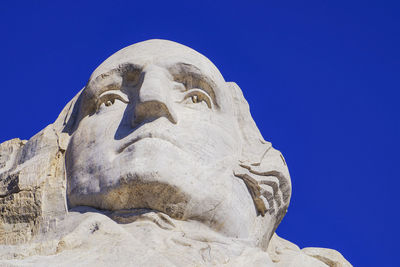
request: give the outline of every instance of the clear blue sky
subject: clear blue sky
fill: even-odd
[[[265,139],[271,141],[286,157],[292,177],[293,193],[288,213],[277,231],[283,237],[302,247],[315,246],[338,249],[354,266],[394,266],[398,264],[400,175],[398,165],[400,146],[399,100],[400,80],[400,7],[397,1],[310,1],[306,2],[288,1],[114,1],[62,1],[66,4],[57,4],[53,1],[2,1],[0,8],[1,93],[0,118],[0,142],[16,137],[27,139],[55,120],[62,108],[85,84],[94,68],[114,52],[130,44],[152,38],[170,39],[191,47],[209,57],[220,70],[227,81],[234,81],[239,84],[249,102],[253,116]]]

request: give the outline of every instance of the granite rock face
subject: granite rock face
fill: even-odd
[[[185,46],[167,40],[149,40],[122,49],[103,62],[92,74],[87,84],[63,109],[56,121],[27,141],[13,139],[0,144],[0,264],[7,266],[72,266],[107,266],[111,265],[132,266],[351,266],[337,251],[319,248],[302,249],[274,234],[288,207],[291,193],[291,181],[284,157],[263,138],[251,116],[249,108],[240,88],[235,83],[226,82],[216,67],[204,56]]]
[[[30,139],[28,142],[15,139],[5,142],[0,145],[0,153],[3,167],[0,171],[0,184],[1,188],[0,203],[0,242],[6,244],[15,244],[29,241],[42,230],[52,224],[57,217],[62,216],[66,213],[65,196],[65,175],[63,153],[59,148],[57,141],[57,137],[53,125],[50,125]]]

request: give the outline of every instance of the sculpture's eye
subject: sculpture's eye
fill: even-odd
[[[114,104],[115,103],[115,99],[111,99],[113,100],[108,100],[105,102],[105,106],[110,106]]]
[[[207,104],[208,108],[212,109],[213,108],[213,104],[211,100],[211,97],[204,91],[200,89],[192,89],[188,91],[187,92],[184,98],[184,101],[190,100],[190,102],[195,104],[204,102],[205,103]]]
[[[116,101],[120,101],[126,104],[130,102],[129,101],[126,95],[125,95],[120,91],[114,90],[116,91],[108,91],[102,94],[101,95],[99,99],[98,100],[97,109],[98,111],[101,106],[109,107],[116,103]]]
[[[109,107],[115,104],[116,102],[117,101],[121,101],[117,99],[119,98],[107,98],[109,99],[101,100],[99,101],[97,110],[98,110],[103,107]]]
[[[191,97],[193,103],[198,103],[198,99],[199,100],[197,95],[195,95]]]

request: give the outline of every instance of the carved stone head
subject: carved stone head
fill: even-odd
[[[248,105],[236,83],[226,82],[216,67],[204,56],[185,46],[167,40],[150,40],[129,46],[112,55],[95,70],[74,103],[74,110],[65,130],[71,136],[66,152],[67,194],[69,207],[88,206],[108,210],[116,210],[144,208],[159,211],[179,220],[196,220],[229,237],[254,240],[259,246],[266,247],[270,238],[286,212],[289,202],[291,191],[290,177],[283,156],[263,139],[250,114]]]

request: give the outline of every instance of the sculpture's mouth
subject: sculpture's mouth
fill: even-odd
[[[125,143],[123,143],[117,150],[117,154],[121,153],[129,147],[142,140],[147,139],[156,139],[167,142],[175,146],[176,147],[180,148],[176,141],[172,138],[164,134],[156,133],[142,133],[131,139]]]

